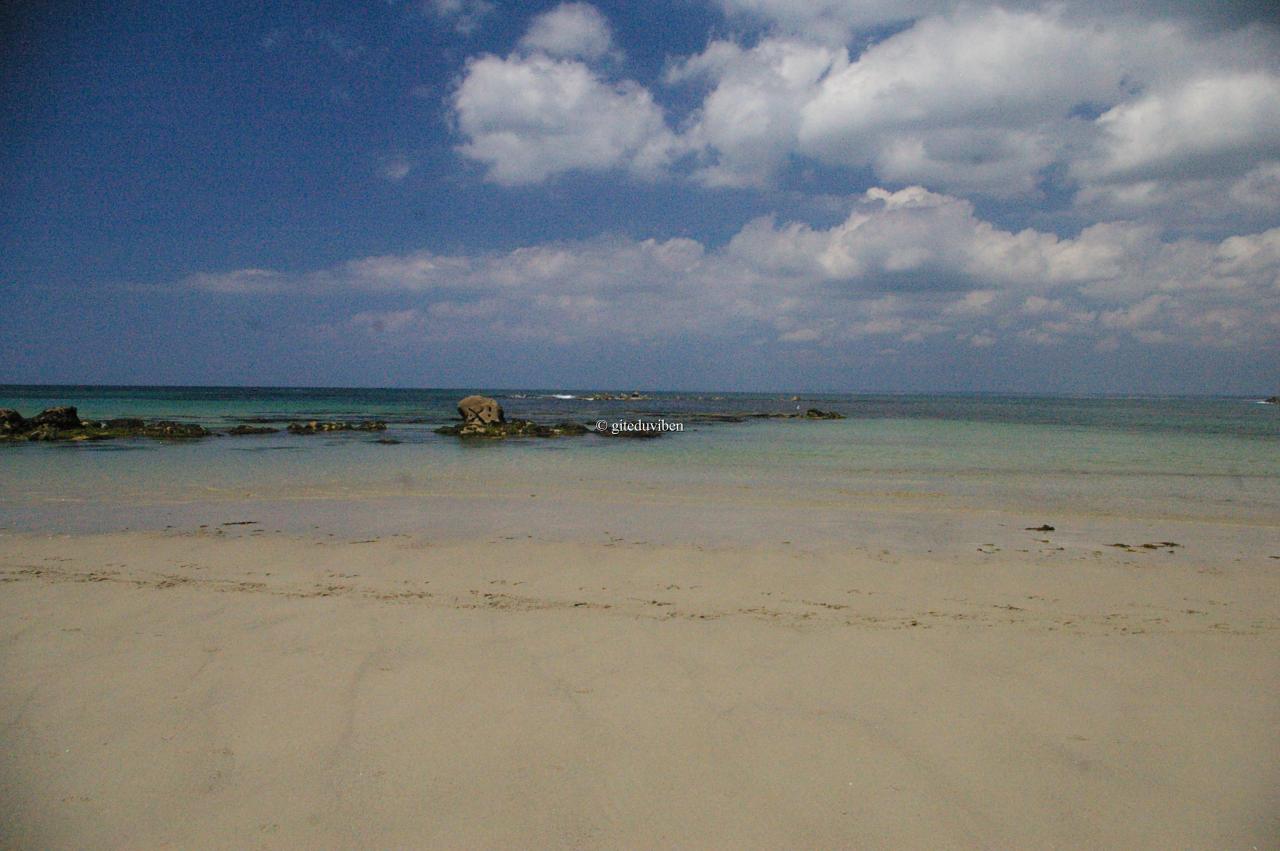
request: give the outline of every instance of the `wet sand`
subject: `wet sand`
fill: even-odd
[[[489,536],[295,534],[225,517],[162,531],[0,537],[0,837],[9,848],[706,847],[989,847],[1268,848],[1280,841],[1280,561],[1274,526],[1136,523],[1099,517],[1040,533],[1025,530],[1029,517],[985,513],[945,527],[861,519],[882,534],[854,543],[811,533],[743,543],[699,543],[670,526],[665,537],[636,538],[620,520],[614,532],[544,539],[516,524]]]

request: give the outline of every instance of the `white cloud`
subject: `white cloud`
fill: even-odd
[[[1115,107],[1096,119],[1101,132],[1099,160],[1082,162],[1082,170],[1102,178],[1168,178],[1199,172],[1243,174],[1262,158],[1280,156],[1280,76],[1258,71],[1195,79],[1170,91],[1156,93]]]
[[[399,182],[409,175],[413,168],[413,162],[404,156],[394,156],[383,160],[379,168],[379,174],[388,181]]]
[[[717,0],[720,6],[729,16],[751,19],[771,24],[784,33],[804,35],[809,38],[844,44],[856,29],[905,21],[941,11],[951,4],[943,0]]]
[[[586,3],[574,2],[562,4],[534,19],[520,43],[526,51],[539,51],[556,57],[592,60],[605,56],[612,48],[612,36],[607,20],[594,6]]]
[[[769,40],[748,51],[728,42],[714,42],[704,53],[673,68],[666,77],[672,83],[709,76],[716,84],[705,99],[693,125],[685,134],[686,146],[711,152],[712,162],[698,170],[697,178],[712,186],[747,186],[768,184],[774,172],[795,147],[801,119],[797,104],[810,97],[814,88],[836,63],[847,62],[845,51],[789,40]]]
[[[1070,17],[1063,6],[1018,11],[992,6],[969,6],[923,18],[851,59],[846,47],[819,40],[770,35],[748,49],[727,41],[712,42],[702,54],[679,63],[666,79],[672,84],[705,77],[713,84],[685,137],[688,144],[703,151],[709,163],[698,175],[709,183],[764,184],[796,154],[836,166],[869,167],[883,180],[998,196],[1033,196],[1047,166],[1090,159],[1119,162],[1163,152],[1171,168],[1212,150],[1229,157],[1275,136],[1269,114],[1275,111],[1270,73],[1257,70],[1278,56],[1274,37],[1258,32],[1206,34],[1170,22]],[[1176,86],[1188,84],[1180,100],[1145,94],[1153,85]],[[1095,122],[1084,116],[1097,108],[1106,112]],[[839,3],[827,3],[821,9],[845,8]]]
[[[1182,18],[1146,20],[1097,3],[962,5],[924,0],[908,5],[842,0],[723,0],[728,10],[774,22],[777,27],[751,46],[715,39],[699,54],[672,61],[662,83],[703,92],[692,112],[670,123],[647,88],[634,81],[612,82],[577,59],[603,56],[611,43],[607,23],[593,7],[567,3],[535,19],[518,52],[504,59],[489,56],[471,60],[451,104],[465,155],[488,165],[488,179],[505,184],[530,184],[567,171],[620,169],[645,177],[686,173],[709,187],[769,187],[796,164],[813,163],[870,173],[887,183],[1008,199],[1037,199],[1049,173],[1073,181],[1078,211],[1096,219],[1136,218],[1185,228],[1225,228],[1234,218],[1260,225],[1280,208],[1280,43],[1273,28],[1217,29],[1202,27],[1190,4],[1167,3],[1161,8]],[[850,53],[848,28],[904,19],[913,20],[875,44]]]
[[[900,24],[924,17],[944,13],[957,7],[955,0],[718,0],[718,5],[732,18],[763,23],[782,33],[803,35],[813,39],[845,44],[854,33],[871,28]],[[1112,0],[1060,0],[1049,5],[1042,0],[1004,0],[1002,6],[1012,9],[1037,9],[1052,5],[1076,17],[1095,18],[1129,14],[1152,18],[1174,18],[1200,27],[1231,28],[1258,21],[1277,23],[1280,16],[1270,4],[1249,2],[1245,0],[1220,0],[1211,4],[1198,0],[1149,0],[1132,14]]]
[[[1072,163],[1072,174],[1081,182],[1078,206],[1095,215],[1145,216],[1171,223],[1211,223],[1217,225],[1235,218],[1261,219],[1280,211],[1280,74],[1255,71],[1214,74],[1177,82],[1110,109],[1095,121],[1098,132],[1089,149]]]
[[[483,20],[495,11],[496,7],[490,0],[425,0],[423,8],[440,19],[450,22],[454,29],[461,34],[469,35],[479,28]]]
[[[668,164],[675,141],[649,91],[631,82],[608,83],[581,62],[536,55],[501,58],[489,55],[469,61],[463,78],[451,101],[459,130],[467,140],[458,149],[464,155],[487,165],[487,179],[505,185],[537,183],[553,175],[576,170],[605,170],[622,167],[640,176],[657,174]]]
[[[1166,243],[1153,228],[1127,223],[1099,223],[1068,239],[1035,230],[1007,231],[983,219],[962,199],[911,187],[895,192],[873,188],[854,204],[846,220],[826,229],[766,218],[747,223],[724,247],[710,249],[690,239],[649,240],[609,239],[536,245],[501,253],[447,256],[425,252],[364,258],[300,276],[257,269],[192,276],[184,286],[221,295],[333,298],[361,291],[393,305],[355,313],[348,329],[382,340],[437,341],[483,337],[501,341],[541,341],[556,344],[624,339],[638,342],[770,339],[790,347],[839,347],[866,338],[907,346],[948,334],[966,346],[984,348],[1020,341],[1049,346],[1074,338],[1106,349],[1126,338],[1141,344],[1250,348],[1280,346],[1280,228],[1214,242],[1188,238]]]

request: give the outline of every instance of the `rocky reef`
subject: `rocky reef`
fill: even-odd
[[[209,436],[212,432],[197,424],[168,421],[146,421],[136,418],[123,418],[98,421],[81,419],[76,408],[71,406],[61,406],[48,409],[30,418],[25,418],[17,411],[10,409],[0,409],[0,441],[83,441],[135,437],[144,437],[158,439],[189,439]]]
[[[508,420],[501,405],[492,398],[472,394],[458,402],[457,409],[462,422],[437,428],[436,433],[467,438],[501,439],[511,437],[552,437],[584,435],[589,430],[579,423],[565,422],[548,425],[520,419]]]
[[[352,431],[381,432],[387,430],[387,425],[384,421],[371,420],[369,421],[319,421],[297,422],[290,423],[287,427],[289,434],[306,435],[335,432]]]
[[[694,413],[687,415],[687,419],[695,421],[727,423],[740,423],[752,419],[796,419],[819,420],[833,420],[846,419],[845,415],[832,411],[826,411],[815,408],[810,408],[803,412],[756,412],[734,413]]]
[[[1264,404],[1280,405],[1280,396],[1272,396],[1263,400]]]
[[[278,433],[279,429],[264,426],[245,424],[240,424],[228,429],[226,434],[233,436],[261,435],[265,434]]]
[[[547,437],[574,436],[587,434],[590,429],[578,423],[566,422],[551,424],[541,424],[526,420],[515,419],[490,423],[466,422],[435,428],[436,433],[467,438]]]
[[[29,418],[12,409],[0,409],[0,442],[72,442],[107,440],[121,438],[147,438],[163,440],[184,440],[218,436],[252,436],[278,433],[281,428],[258,424],[277,420],[250,420],[216,431],[194,423],[134,418],[84,420],[73,405],[48,408]],[[646,439],[660,437],[666,429],[593,427],[570,421],[542,423],[524,419],[508,419],[501,405],[493,398],[472,394],[460,400],[457,407],[460,422],[435,428],[436,433],[466,438],[546,438],[594,434],[601,437]],[[845,418],[841,413],[811,408],[792,412],[729,412],[651,413],[647,415],[692,423],[732,423],[761,418],[824,420]],[[387,430],[387,423],[380,420],[312,421],[288,422],[284,429],[291,435],[312,435],[345,432],[381,433]],[[648,398],[637,393],[590,397],[616,400]],[[395,439],[381,438],[380,443],[397,443]],[[1280,402],[1274,397],[1269,402]]]
[[[651,397],[636,391],[629,393],[616,393],[604,392],[594,393],[581,397],[586,401],[640,401],[652,399]]]

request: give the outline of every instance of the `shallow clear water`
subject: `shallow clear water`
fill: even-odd
[[[386,434],[224,436],[193,442],[120,441],[80,444],[0,444],[0,526],[29,525],[33,506],[293,497],[348,498],[399,496],[537,482],[678,492],[755,489],[785,500],[790,495],[937,495],[953,506],[984,507],[1024,502],[1105,512],[1134,511],[1182,516],[1222,516],[1253,522],[1280,521],[1280,408],[1245,399],[807,395],[797,401],[784,394],[655,394],[651,400],[587,401],[571,390],[486,391],[500,399],[510,416],[589,423],[647,416],[685,423],[685,431],[652,440],[614,440],[595,436],[473,444],[432,432],[453,419],[460,390],[38,387],[0,386],[0,404],[28,415],[57,404],[75,404],[85,419],[133,416],[194,421],[218,429],[243,421],[283,425],[290,420],[379,418],[390,423]],[[792,411],[809,407],[840,411],[849,419],[835,421],[753,420],[737,423],[698,421],[694,414]],[[378,437],[395,438],[400,444],[378,444]]]

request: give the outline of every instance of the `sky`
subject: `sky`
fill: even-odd
[[[276,4],[9,0],[0,12],[0,383],[64,383],[817,391],[1265,394],[1280,392],[1280,6],[1271,2],[838,0],[668,0],[552,3],[487,0],[381,0]]]

